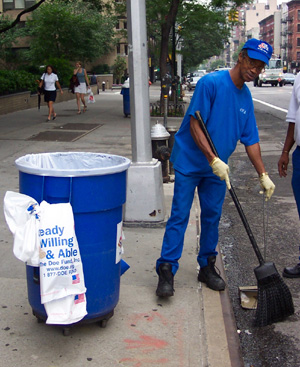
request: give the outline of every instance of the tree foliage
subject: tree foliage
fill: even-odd
[[[65,58],[73,61],[77,60],[90,61],[109,52],[113,44],[115,18],[105,13],[100,13],[90,1],[83,1],[54,0],[43,4],[36,10],[32,13],[32,17],[27,22],[25,35],[31,36],[30,48],[28,52],[28,57],[36,62],[42,62],[50,57]]]
[[[125,71],[127,67],[125,59],[119,56],[115,59],[113,67],[112,67],[115,79],[120,83]]]
[[[209,71],[213,71],[218,68],[221,67],[225,67],[225,61],[220,59],[218,59],[216,60],[211,62],[209,69]]]
[[[196,0],[146,0],[147,10],[147,21],[148,33],[150,40],[150,54],[156,61],[160,55],[160,69],[165,70],[164,63],[166,66],[168,56],[172,51],[172,28],[175,24],[177,41],[180,40],[182,47],[182,51],[184,63],[188,67],[196,66],[204,60],[212,56],[220,54],[228,38],[231,23],[228,18],[228,10],[233,9],[242,4],[250,1],[248,0],[235,0],[230,2],[227,0],[211,0],[210,3],[200,2]]]
[[[12,51],[11,47],[16,43],[17,39],[21,34],[21,30],[17,27],[13,29],[8,29],[6,32],[0,33],[0,59],[5,62],[10,61],[13,65],[13,58]],[[0,27],[6,28],[7,27],[11,24],[11,22],[10,18],[5,15],[2,15],[0,19]]]
[[[182,44],[181,51],[186,69],[194,67],[203,61],[215,55],[219,55],[230,34],[230,29],[227,24],[225,10],[221,8],[217,9],[210,6],[206,6],[198,4],[186,4],[185,8],[178,17],[179,24],[181,24],[181,28],[179,30],[179,40]]]

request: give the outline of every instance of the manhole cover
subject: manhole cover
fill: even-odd
[[[85,135],[86,135],[86,132],[82,132],[60,131],[46,131],[38,134],[29,138],[28,140],[35,141],[51,141],[68,142],[72,142],[76,140]]]
[[[67,130],[81,130],[86,131],[93,130],[103,125],[99,124],[93,123],[68,123],[63,125],[54,127],[54,129]]]

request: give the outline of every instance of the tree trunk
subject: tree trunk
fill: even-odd
[[[169,40],[170,32],[172,27],[175,22],[179,6],[182,0],[172,0],[170,8],[168,13],[165,18],[165,23],[162,24],[161,31],[162,36],[161,37],[161,43],[160,62],[161,90],[161,111],[163,111],[163,105],[164,101],[163,92],[164,78],[167,72],[167,61],[169,50]],[[172,60],[173,63],[176,60]]]

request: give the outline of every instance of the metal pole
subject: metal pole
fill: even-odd
[[[168,95],[164,95],[164,127],[167,128],[167,124],[168,108]]]
[[[128,28],[129,56],[130,93],[131,127],[132,149],[132,162],[150,162],[152,159],[151,136],[150,118],[149,107],[150,103],[149,94],[148,69],[147,44],[146,21],[146,15],[145,0],[127,0]]]
[[[156,159],[152,159],[150,114],[149,108],[150,104],[149,92],[148,75],[147,40],[146,27],[146,11],[145,0],[127,0],[128,40],[129,60],[131,129],[132,151],[132,163],[128,171],[127,182],[127,187],[126,204],[124,208],[124,224],[134,226],[158,226],[165,222],[166,213],[165,209],[163,188],[161,163]]]

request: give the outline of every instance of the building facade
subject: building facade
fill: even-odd
[[[294,71],[300,71],[300,0],[296,1],[291,1],[287,3],[288,11],[287,16],[284,20],[286,21],[286,55],[288,64],[290,69]]]
[[[260,30],[260,38],[266,41],[267,42],[272,46],[273,50],[273,55],[277,57],[281,57],[281,13],[280,11],[276,11],[271,15],[259,22]]]
[[[127,30],[127,20],[126,15],[120,15],[116,23],[115,29],[116,37],[117,41],[113,49],[108,53],[100,58],[91,63],[87,63],[85,66],[89,72],[92,68],[98,65],[102,65],[107,64],[111,69],[114,64],[117,57],[119,56],[125,59],[128,70],[128,53]],[[34,5],[37,2],[34,0],[0,0],[0,12],[4,14],[9,16],[13,20],[17,17],[20,12]],[[25,49],[30,47],[30,39],[24,39],[14,45],[14,51],[21,48]],[[30,16],[30,12],[23,15],[19,24],[19,27],[25,26],[26,20]],[[116,0],[115,3],[121,3],[125,0]],[[112,0],[105,0],[106,2],[110,2]]]

